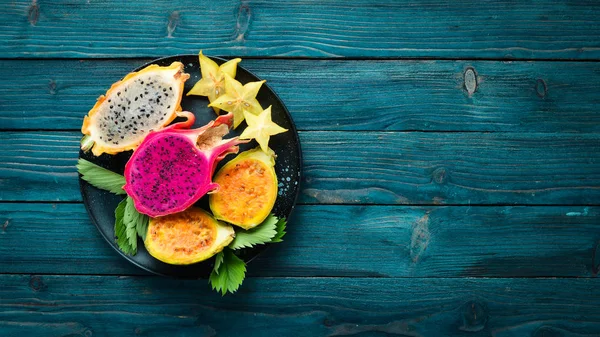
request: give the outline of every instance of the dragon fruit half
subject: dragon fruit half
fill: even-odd
[[[124,189],[133,200],[137,210],[152,217],[157,217],[184,211],[207,193],[213,192],[218,189],[218,185],[211,181],[217,163],[230,153],[238,153],[238,144],[246,142],[237,138],[223,139],[222,137],[228,133],[233,119],[233,114],[220,116],[215,120],[200,128],[194,129],[188,129],[194,122],[195,118],[192,113],[188,113],[188,121],[174,124],[160,131],[151,132],[143,141],[126,164],[124,173],[126,181]]]
[[[173,62],[169,67],[163,67],[153,64],[137,72],[130,73],[126,77],[112,85],[105,95],[99,97],[96,103],[85,118],[81,130],[84,135],[81,146],[84,151],[91,150],[97,156],[103,153],[114,154],[136,148],[150,131],[160,129],[172,122],[180,113],[181,108],[180,104],[185,82],[190,76],[183,72],[184,66],[179,62]]]

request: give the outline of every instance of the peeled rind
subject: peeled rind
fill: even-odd
[[[215,218],[245,229],[250,229],[262,223],[272,211],[278,192],[278,184],[275,169],[275,154],[270,148],[267,154],[258,148],[241,153],[222,167],[212,180],[220,186],[218,190],[209,196],[209,204]]]
[[[207,212],[197,207],[190,207],[186,211],[161,217],[150,219],[144,244],[148,252],[155,258],[166,263],[176,265],[187,265],[203,261],[220,252],[231,243],[235,236],[234,228],[218,221]]]

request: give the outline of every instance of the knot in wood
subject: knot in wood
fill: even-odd
[[[48,88],[49,92],[51,95],[55,95],[56,93],[57,85],[55,81],[51,79],[48,84]]]
[[[250,7],[246,1],[242,1],[242,2],[238,9],[237,18],[236,16],[235,39],[238,41],[243,41],[247,33],[250,23],[252,14]]]
[[[477,75],[473,67],[468,67],[465,71],[463,76],[464,82],[464,87],[470,97],[477,89]]]
[[[180,21],[180,16],[179,11],[173,11],[170,15],[168,19],[167,28],[167,35],[168,39],[173,37],[172,35]]]
[[[544,80],[542,79],[538,79],[536,82],[536,87],[535,87],[537,95],[541,98],[543,98],[546,96],[547,92],[547,86]]]
[[[421,257],[426,250],[429,244],[431,238],[431,234],[429,230],[429,216],[430,215],[426,214],[418,219],[412,226],[412,231],[410,243],[410,248],[409,252],[412,260],[414,263],[418,262]]]
[[[38,292],[43,290],[47,287],[46,286],[43,281],[42,277],[38,276],[31,276],[29,283],[30,288],[35,291]]]
[[[463,331],[475,332],[480,331],[484,329],[487,323],[489,315],[487,307],[480,303],[476,301],[469,301],[462,306],[461,313],[461,321],[462,323],[459,329]]]
[[[39,7],[37,3],[37,0],[33,0],[32,4],[29,7],[27,15],[28,19],[29,22],[31,26],[35,26],[39,18],[40,13],[39,11]]]
[[[446,169],[442,167],[435,169],[434,172],[432,174],[433,179],[435,183],[439,184],[443,184],[447,182],[448,178],[448,175]]]

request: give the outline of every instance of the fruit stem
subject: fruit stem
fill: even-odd
[[[93,146],[95,142],[93,140],[90,135],[84,135],[81,140],[81,149],[85,152],[89,151]]]

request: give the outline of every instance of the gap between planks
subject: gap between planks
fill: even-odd
[[[450,279],[454,280],[458,279],[465,280],[521,280],[525,279],[530,280],[545,280],[568,279],[579,279],[583,280],[598,279],[598,277],[592,276],[522,276],[518,277],[512,276],[497,276],[493,277],[485,276],[480,277],[474,276],[426,276],[428,277],[418,276],[414,277],[408,276],[391,276],[375,275],[366,277],[364,276],[354,276],[350,275],[344,276],[315,276],[310,276],[249,276],[244,279],[287,279],[292,280],[296,279],[301,280],[320,279],[318,280],[337,279],[353,279],[358,280],[381,279],[386,279],[439,280]],[[208,281],[208,278],[181,278],[157,275],[151,273],[143,274],[132,274],[128,273],[114,274],[102,274],[88,273],[84,274],[66,273],[22,273],[0,272],[0,275],[13,276],[42,276],[91,277],[148,278],[168,279],[186,281],[200,281],[204,280]],[[249,262],[250,267],[253,262]]]
[[[468,57],[342,57],[321,57],[277,56],[255,56],[233,55],[221,56],[223,55],[208,55],[225,59],[229,59],[240,58],[250,60],[286,60],[331,61],[427,61],[478,61],[501,62],[554,62],[558,63],[571,62],[589,63],[600,62],[600,58],[587,59],[569,58],[510,58]],[[166,55],[158,57],[154,56],[141,56],[125,57],[121,56],[111,57],[52,57],[48,58],[40,57],[0,57],[0,61],[28,61],[71,60],[94,61],[125,60],[155,60],[167,57],[187,55],[196,55],[194,54],[175,54],[171,55]]]
[[[577,207],[600,206],[600,203],[596,204],[531,204],[509,203],[487,204],[443,204],[421,203],[394,204],[378,203],[327,203],[305,202],[297,202],[296,206],[300,205],[305,206],[338,206],[361,207],[425,207],[429,208],[450,207],[461,207],[465,208],[476,207]],[[83,204],[83,201],[45,200],[0,200],[0,204],[71,204],[75,205],[79,204]]]

